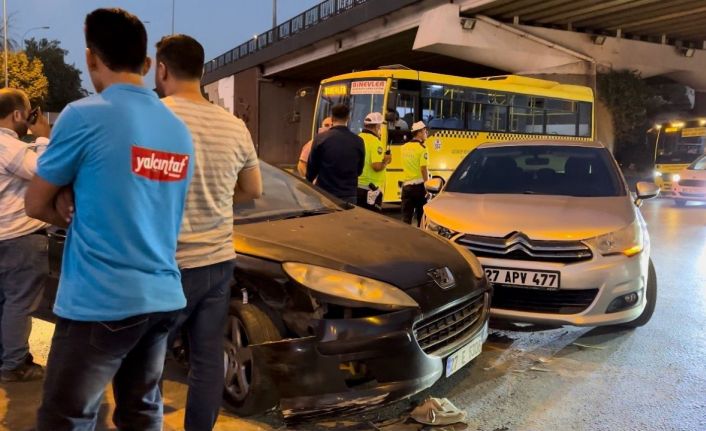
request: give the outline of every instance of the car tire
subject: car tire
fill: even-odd
[[[279,400],[273,385],[266,381],[262,373],[253,372],[258,365],[254,363],[250,345],[281,340],[280,332],[266,313],[255,304],[245,304],[240,300],[231,300],[228,321],[224,339],[224,370],[225,374],[224,397],[229,408],[240,416],[248,416],[263,413],[275,407]]]
[[[657,297],[657,281],[656,272],[652,260],[649,261],[648,276],[646,290],[646,305],[643,311],[639,317],[632,321],[621,325],[628,328],[635,328],[640,327],[649,322],[655,310]]]
[[[682,199],[675,199],[675,205],[678,207],[682,207],[686,206],[687,202],[686,200]]]

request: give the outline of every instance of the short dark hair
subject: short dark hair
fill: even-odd
[[[180,79],[200,79],[202,75],[205,56],[203,46],[195,39],[187,35],[180,34],[163,37],[156,45],[157,50],[156,57],[157,61],[165,64],[170,72]]]
[[[4,119],[5,118],[16,110],[20,110],[22,111],[26,109],[26,102],[28,102],[28,98],[21,90],[10,88],[0,89],[0,118]]]
[[[141,73],[147,54],[147,34],[143,23],[134,15],[122,9],[116,8],[103,8],[95,10],[87,15],[85,21],[85,35],[87,47],[102,60],[109,69],[115,72],[124,72]]]
[[[331,111],[331,115],[332,119],[339,120],[348,120],[350,113],[350,108],[345,104],[337,104],[332,107]]]

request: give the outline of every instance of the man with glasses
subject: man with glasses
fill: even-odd
[[[0,379],[4,382],[28,381],[40,379],[44,376],[43,368],[34,362],[29,350],[29,337],[31,330],[31,313],[35,311],[41,299],[44,279],[48,271],[46,223],[28,217],[25,212],[24,196],[31,179],[36,171],[38,154],[26,143],[20,140],[30,130],[37,138],[35,146],[41,150],[47,147],[50,130],[47,119],[37,110],[32,110],[27,96],[23,91],[9,88],[0,90],[0,349],[1,365]]]

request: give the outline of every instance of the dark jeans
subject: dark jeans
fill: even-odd
[[[231,283],[233,275],[234,260],[198,268],[182,269],[181,274],[184,293],[187,299],[187,306],[181,313],[173,331],[179,331],[179,327],[183,325],[188,338],[190,369],[188,379],[188,390],[184,425],[187,431],[195,430],[202,431],[211,430],[216,422],[222,402],[224,383],[224,358],[223,337],[228,315]]]
[[[418,227],[420,225],[423,214],[423,206],[427,203],[426,196],[426,191],[423,184],[415,184],[413,185],[409,185],[403,186],[401,194],[401,206],[403,221],[408,224],[412,224],[412,221],[416,213]]]
[[[101,401],[106,387],[112,379],[116,407],[112,419],[119,430],[158,431],[162,429],[163,408],[159,386],[164,364],[168,331],[173,326],[177,312],[138,315],[120,321],[98,322],[83,322],[59,318],[56,325],[47,366],[42,403],[38,412],[37,431],[83,431],[94,430]]]
[[[378,195],[373,206],[367,203],[367,199],[368,189],[357,188],[357,206],[373,211],[378,212],[382,212],[382,192]]]
[[[47,254],[48,242],[46,235],[38,234],[32,234],[0,242],[0,356],[2,363],[2,370],[13,370],[24,363],[29,353],[29,337],[31,330],[31,319],[30,314],[36,310],[41,300],[45,277],[48,272],[48,258]]]

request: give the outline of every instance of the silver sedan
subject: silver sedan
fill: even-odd
[[[655,273],[649,257],[650,250],[649,235],[639,207],[642,200],[656,196],[660,190],[653,183],[638,183],[636,195],[631,194],[610,152],[600,144],[589,142],[519,142],[484,144],[470,152],[451,177],[443,190],[438,179],[427,181],[428,191],[439,193],[425,208],[424,227],[473,252],[479,258],[489,280],[494,286],[491,316],[522,322],[584,326],[611,325],[642,326],[650,320],[656,304],[657,285]]]

